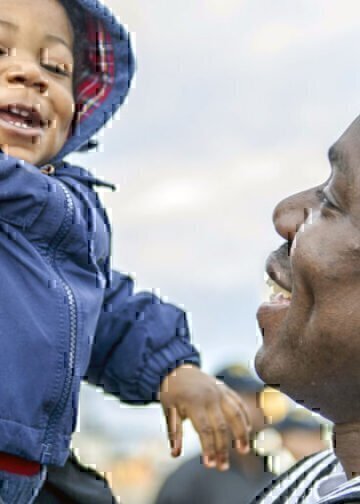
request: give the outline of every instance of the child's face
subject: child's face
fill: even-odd
[[[72,86],[73,58],[73,31],[65,10],[57,0],[0,0],[0,147],[8,154],[39,166],[44,164],[60,151],[66,141],[74,113],[74,100]],[[31,111],[37,111],[38,115]],[[18,114],[22,112],[24,117]]]

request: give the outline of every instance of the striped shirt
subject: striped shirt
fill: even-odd
[[[252,504],[339,504],[356,503],[360,504],[360,477],[355,478],[347,481],[346,476],[342,467],[332,450],[327,450],[308,457],[298,463],[288,471],[283,474],[270,485],[264,489],[262,493],[256,497]]]

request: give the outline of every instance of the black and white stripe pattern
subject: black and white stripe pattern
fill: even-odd
[[[351,480],[344,484],[339,488],[326,497],[320,500],[318,504],[335,504],[360,503],[360,476]]]
[[[334,473],[339,467],[339,463],[333,451],[329,450],[308,457],[297,464],[282,475],[269,486],[254,500],[252,504],[306,504],[311,493],[317,483],[324,478]],[[317,501],[317,504],[337,504],[356,503],[360,504],[360,477],[351,480],[345,483],[325,497]]]

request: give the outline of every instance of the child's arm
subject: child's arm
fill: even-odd
[[[245,408],[237,394],[200,370],[198,353],[191,344],[185,315],[183,311],[170,304],[163,303],[151,293],[142,293],[134,294],[132,281],[129,277],[113,272],[112,287],[108,290],[96,333],[91,360],[86,377],[90,383],[103,387],[106,392],[114,394],[124,401],[136,404],[143,404],[160,399],[167,419],[169,437],[173,456],[177,456],[181,454],[182,421],[187,418],[191,420],[200,437],[205,466],[224,469],[228,466],[229,430],[232,432],[238,451],[245,454],[248,450],[248,434],[249,428]]]
[[[116,395],[123,401],[135,404],[145,404],[157,400],[160,384],[167,375],[181,364],[188,363],[199,365],[200,359],[197,350],[190,344],[188,328],[185,313],[173,305],[161,302],[155,295],[145,292],[134,294],[133,281],[127,276],[113,271],[112,276],[112,286],[108,288],[96,331],[90,364],[87,373],[87,378],[90,383],[103,387],[106,392]]]

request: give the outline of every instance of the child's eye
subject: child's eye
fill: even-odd
[[[49,71],[56,74],[64,76],[69,76],[72,74],[71,73],[67,65],[63,64],[47,64],[43,63],[42,66]]]
[[[0,48],[0,56],[9,56],[10,54],[10,50],[9,48],[1,47]]]
[[[65,76],[69,76],[71,75],[71,71],[69,69],[69,65],[63,64],[51,64],[43,63],[42,66],[47,69],[47,70],[59,75]],[[3,56],[10,56],[11,54],[11,49],[9,48],[1,47],[0,45],[0,57]]]

